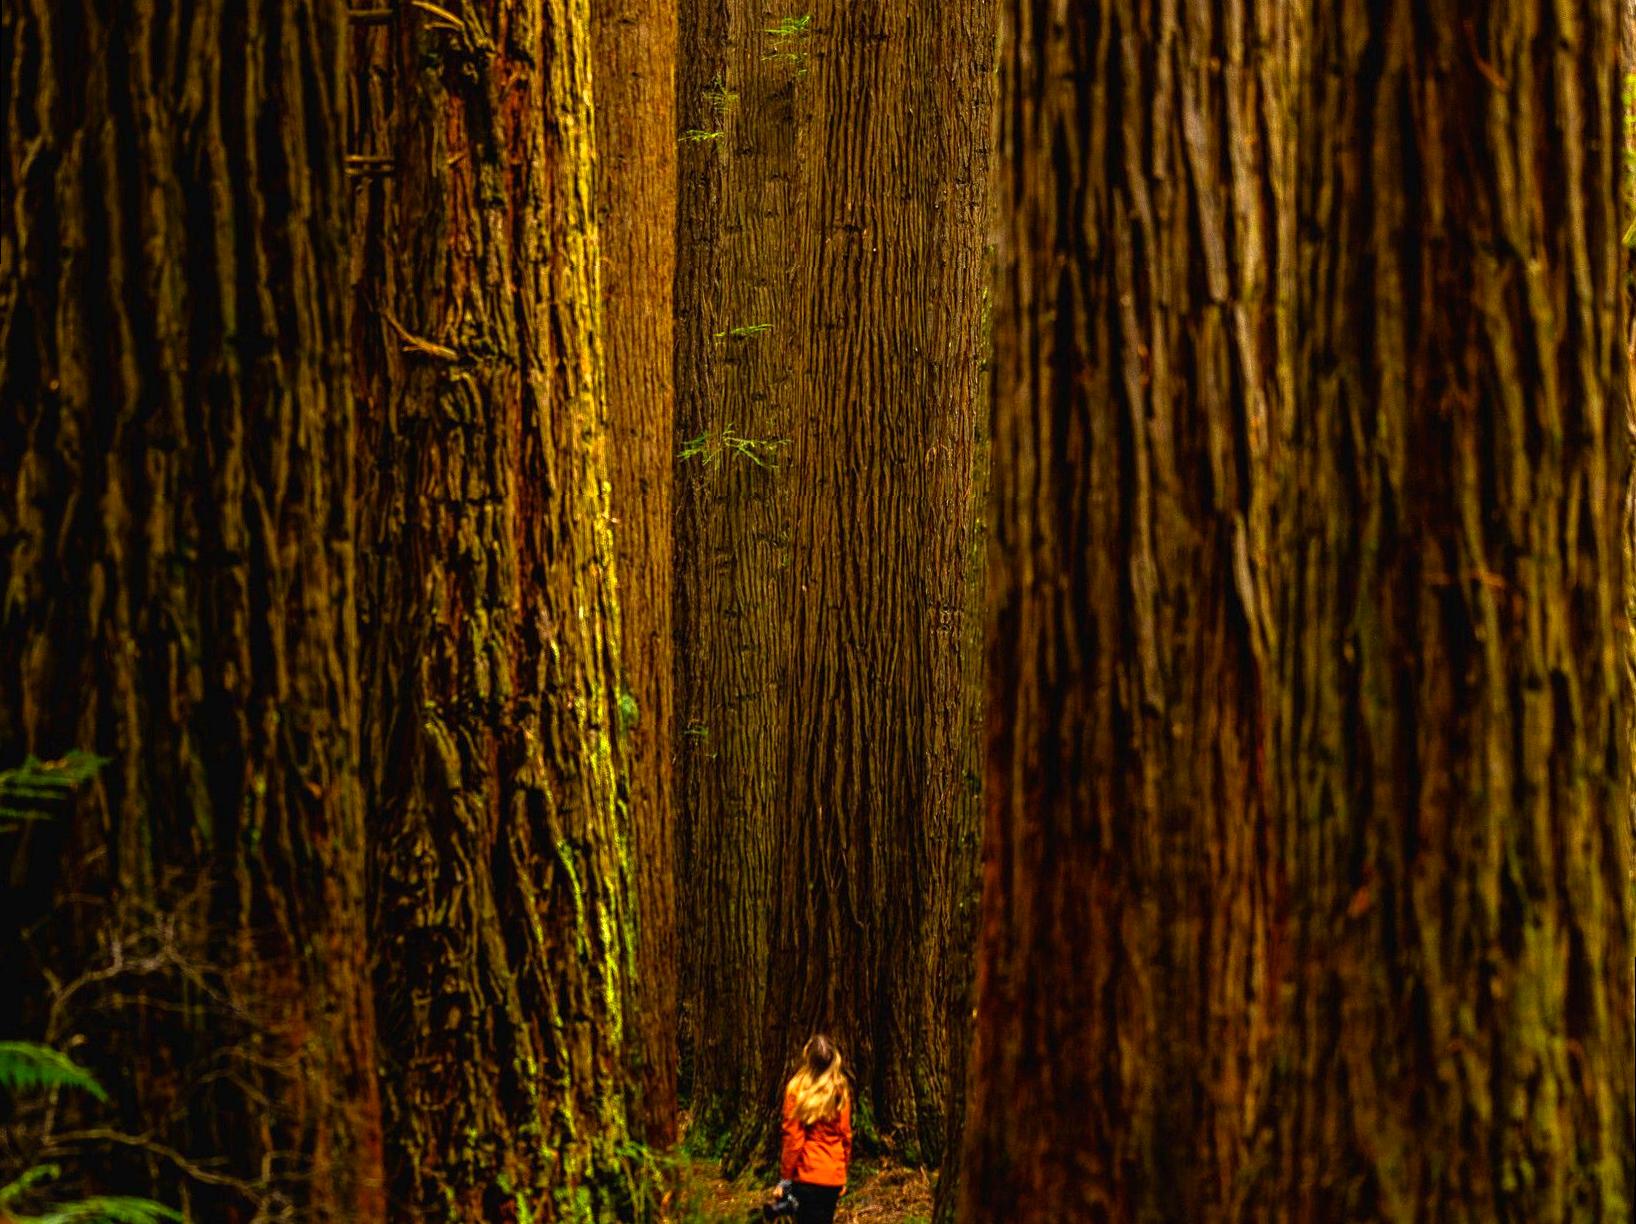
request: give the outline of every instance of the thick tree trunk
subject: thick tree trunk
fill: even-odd
[[[352,516],[355,431],[343,347],[342,11],[334,4],[40,2],[6,5],[0,23],[5,92],[0,200],[0,761],[89,747],[113,759],[75,818],[35,830],[11,864],[0,942],[6,964],[8,1036],[32,990],[22,939],[84,1008],[87,1044],[77,1051],[118,1092],[120,1128],[139,1139],[91,1171],[100,1183],[186,1205],[196,1219],[234,1221],[286,1210],[311,1220],[375,1220],[382,1212],[379,1126],[364,937],[363,810],[359,783]]]
[[[1612,4],[1463,0],[1432,23],[1408,0],[1373,6],[1354,1],[1315,10],[1304,113],[1301,306],[1306,337],[1295,445],[1302,467],[1283,666],[1295,703],[1281,735],[1279,786],[1288,799],[1282,842],[1292,897],[1293,1005],[1274,1102],[1275,1153],[1266,1199],[1294,1219],[1628,1220],[1633,1200],[1632,950],[1628,872],[1628,693],[1622,674],[1622,510],[1629,461],[1620,334],[1618,30]]]
[[[362,155],[388,159],[394,175],[371,188],[358,226],[359,350],[373,476],[364,489],[370,557],[364,614],[370,642],[365,753],[374,817],[373,911],[391,1198],[398,1219],[521,1220],[636,1218],[648,1187],[627,1146],[623,1012],[632,965],[632,866],[622,824],[616,750],[619,663],[604,405],[599,381],[597,239],[590,190],[592,144],[588,10],[582,0],[493,0],[447,10],[403,9],[394,25],[357,34],[354,80]]]
[[[980,377],[978,357],[989,94],[990,5],[936,6],[898,2],[816,6],[808,20],[739,3],[683,9],[691,68],[679,91],[685,160],[678,340],[682,432],[705,449],[687,468],[682,633],[688,876],[686,913],[710,931],[687,962],[694,1105],[705,1125],[733,1125],[732,1164],[756,1152],[792,1057],[815,1028],[835,1032],[861,1089],[860,1122],[935,1160],[945,1143],[947,1085],[963,1057],[949,970],[973,863],[977,801],[967,741],[974,730],[965,634]]]
[[[621,747],[629,768],[629,808],[637,906],[636,972],[629,1026],[633,1056],[630,1092],[633,1122],[650,1144],[665,1146],[676,1141],[677,964],[672,766],[673,757],[672,498],[676,450],[673,319],[677,174],[675,107],[677,12],[675,0],[592,0],[598,145],[596,212],[602,243],[602,314],[623,651],[628,686],[620,696]]]
[[[1017,1219],[1543,1220],[1626,1219],[1633,1184],[1627,691],[1620,676],[1621,502],[1628,470],[1618,320],[1614,15],[1593,4],[1464,3],[1432,20],[1415,4],[1167,6],[1100,4],[1073,8],[1012,2],[1002,54],[1002,266],[996,345],[996,545],[991,569],[989,818],[977,1045],[960,1217]]]
[[[1293,178],[1289,76],[1295,44],[1291,6],[1274,1],[1226,7],[1191,5],[1008,3],[1001,24],[1000,270],[995,329],[993,545],[990,549],[987,814],[978,1021],[959,1213],[964,1220],[1232,1219],[1257,1158],[1253,1126],[1265,1096],[1278,955],[1274,927],[1280,884],[1263,752],[1276,645],[1269,607],[1270,505],[1291,398]]]
[[[778,795],[787,741],[789,483],[780,467],[793,413],[781,390],[789,375],[772,341],[789,327],[781,316],[792,287],[796,217],[807,168],[794,155],[795,72],[763,58],[767,18],[748,4],[683,0],[677,81],[677,119],[680,155],[675,333],[678,436],[685,440],[676,487],[676,626],[678,926],[690,933],[681,948],[683,1078],[692,1109],[693,1140],[719,1138],[733,1126],[762,1081],[772,875],[785,807]],[[751,440],[730,447],[723,436]]]

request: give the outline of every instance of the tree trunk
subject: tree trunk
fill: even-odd
[[[975,777],[964,745],[974,730],[965,634],[980,377],[978,368],[992,7],[894,2],[816,6],[808,21],[740,3],[683,9],[691,70],[679,89],[684,163],[678,343],[682,430],[703,452],[684,461],[683,685],[689,888],[683,912],[708,930],[688,964],[694,1109],[706,1125],[733,1127],[730,1168],[757,1151],[800,1043],[820,1027],[835,1033],[855,1073],[865,1136],[893,1132],[910,1155],[941,1155],[949,1080],[964,1057],[949,964],[974,863]]]
[[[780,781],[787,740],[789,483],[780,468],[794,410],[781,391],[789,375],[772,341],[788,329],[781,312],[792,287],[796,217],[806,169],[795,159],[795,72],[763,59],[765,17],[747,3],[683,0],[676,93],[680,160],[675,335],[678,437],[684,438],[676,487],[676,684],[678,747],[678,925],[692,933],[681,949],[683,1079],[692,1110],[692,1142],[723,1137],[762,1082],[764,1004],[769,964],[770,883],[781,833]]]
[[[2,1026],[63,1022],[27,1010],[32,972],[49,970],[90,1061],[117,1096],[115,1128],[141,1141],[72,1157],[97,1183],[187,1206],[194,1219],[237,1221],[289,1211],[309,1220],[376,1220],[382,1212],[379,1126],[364,928],[363,806],[358,773],[353,474],[355,431],[343,346],[342,11],[334,4],[40,2],[7,5],[0,22],[6,108],[0,198],[0,762],[87,747],[112,760],[74,817],[33,829],[12,860],[0,933],[11,996]]]
[[[1274,671],[1268,564],[1281,435],[1290,409],[1293,149],[1289,139],[1292,7],[1274,0],[1222,8],[1197,0],[1178,13],[1174,5],[1008,3],[1001,23],[1000,271],[995,330],[993,545],[990,551],[987,811],[978,1018],[959,1218],[1086,1221],[1233,1218],[1256,1158],[1253,1130],[1266,1087],[1277,958],[1274,923],[1280,885],[1263,751]]]
[[[677,192],[675,105],[677,14],[675,0],[593,0],[594,75],[599,147],[596,214],[602,241],[602,312],[623,651],[628,686],[620,695],[621,744],[629,772],[629,805],[637,910],[635,991],[629,1017],[634,1062],[630,1084],[633,1125],[655,1146],[668,1146],[677,1139],[677,965],[672,764],[673,759],[672,496],[676,449],[673,320]]]
[[[1293,1219],[1628,1220],[1633,1189],[1632,947],[1628,880],[1628,693],[1622,674],[1622,508],[1629,463],[1620,331],[1618,19],[1612,4],[1461,0],[1434,23],[1400,0],[1316,9],[1304,100],[1301,307],[1306,340],[1295,442],[1302,472],[1283,659],[1295,701],[1280,738],[1280,787],[1289,800],[1282,837],[1292,896],[1293,1003],[1273,1105],[1276,1159],[1265,1197]]]
[[[1100,4],[1069,11],[1020,0],[1009,5],[1002,52],[1002,262],[995,397],[996,542],[991,569],[988,839],[977,1036],[960,1218],[1007,1219],[1546,1220],[1626,1218],[1631,1190],[1631,944],[1619,534],[1627,467],[1619,352],[1613,15],[1588,4],[1464,3],[1433,21],[1412,4],[1164,6]]]
[[[365,493],[370,561],[364,609],[370,643],[365,752],[374,818],[372,898],[391,1197],[398,1218],[562,1221],[638,1217],[649,1186],[628,1153],[623,1005],[632,968],[632,865],[621,815],[617,753],[619,644],[598,331],[597,233],[590,198],[592,155],[589,18],[584,0],[491,0],[441,12],[424,5],[356,35],[354,85],[360,147],[394,172],[370,188],[356,228],[361,391],[374,466]]]

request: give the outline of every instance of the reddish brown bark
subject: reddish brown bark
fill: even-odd
[[[1022,0],[1007,6],[1002,58],[1001,260],[995,410],[996,540],[991,571],[988,848],[976,1051],[961,1219],[1612,1220],[1627,1216],[1633,1188],[1628,684],[1621,674],[1622,498],[1629,472],[1618,306],[1617,80],[1613,13],[1591,3],[1319,4],[1058,5]]]
[[[197,1219],[236,1221],[283,1209],[315,1221],[381,1217],[380,1138],[364,927],[363,805],[359,782],[352,471],[356,438],[343,349],[342,11],[334,4],[41,2],[7,5],[0,19],[0,61],[6,63],[0,212],[0,762],[87,747],[112,758],[92,796],[71,817],[34,830],[10,866],[0,936],[10,993],[0,1029],[42,1022],[38,969],[71,986],[82,1050],[118,1098],[108,1128],[146,1141],[51,1152],[100,1184],[186,1206]]]
[[[778,13],[743,3],[685,6],[678,358],[681,430],[702,452],[683,461],[679,500],[683,830],[683,910],[700,934],[684,961],[695,1111],[706,1129],[731,1129],[730,1164],[760,1153],[790,1060],[813,1029],[833,1031],[857,1075],[862,1129],[936,1161],[946,1141],[946,1099],[964,1051],[962,975],[945,971],[962,938],[975,838],[972,672],[966,655],[980,380],[978,375],[992,7],[891,1]]]
[[[372,805],[373,918],[391,1199],[397,1217],[553,1221],[647,1218],[649,1182],[633,1157],[625,1111],[625,1011],[632,961],[631,866],[619,804],[618,721],[619,638],[599,338],[598,240],[590,190],[593,152],[589,13],[584,0],[486,0],[447,15],[428,6],[402,10],[394,25],[358,32],[353,73],[362,154],[388,159],[392,174],[361,192],[356,244],[359,378],[369,455],[363,534],[370,552],[363,610],[369,637],[364,751]]]
[[[636,966],[629,1023],[632,1051],[630,1098],[633,1120],[649,1142],[662,1147],[676,1141],[678,992],[672,775],[673,769],[672,491],[676,452],[673,317],[678,148],[675,133],[676,0],[594,0],[592,5],[598,146],[596,215],[600,231],[603,339],[625,685],[620,698],[622,747],[629,771],[628,806],[637,921]]]
[[[1275,928],[1281,875],[1264,756],[1276,674],[1267,552],[1283,431],[1291,408],[1293,175],[1288,76],[1295,48],[1290,5],[1208,6],[1007,4],[1001,20],[1000,271],[995,322],[993,537],[989,569],[988,787],[977,1039],[959,1202],[961,1219],[1231,1219],[1258,1159],[1253,1119],[1265,1098],[1277,983]]]
[[[1636,1192],[1633,1102],[1628,688],[1621,674],[1622,503],[1629,465],[1619,318],[1619,95],[1616,13],[1604,3],[1458,2],[1435,23],[1403,0],[1385,6],[1345,3],[1317,11],[1303,98],[1301,313],[1306,340],[1294,445],[1301,460],[1283,654],[1294,701],[1279,744],[1291,894],[1292,1007],[1269,1121],[1275,1152],[1266,1198],[1290,1219],[1362,1214],[1394,1219],[1625,1220]]]

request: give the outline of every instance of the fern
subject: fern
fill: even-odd
[[[57,1180],[62,1174],[58,1164],[41,1164],[28,1169],[8,1184],[0,1187],[0,1221],[4,1224],[188,1224],[185,1217],[173,1209],[149,1199],[132,1196],[97,1196],[43,1207],[41,1214],[30,1215],[18,1214],[16,1205],[43,1184]],[[14,1088],[71,1086],[83,1089],[105,1101],[106,1095],[89,1073],[56,1050],[30,1043],[0,1043],[0,1082]]]
[[[56,760],[44,761],[30,754],[20,766],[0,772],[0,820],[36,820],[44,817],[81,785],[95,776],[108,759],[77,749]]]
[[[166,1224],[186,1224],[186,1218],[174,1209],[144,1198],[124,1196],[99,1196],[47,1208],[42,1215],[13,1217],[14,1224]]]
[[[85,1091],[100,1101],[107,1101],[107,1095],[90,1072],[59,1051],[33,1042],[0,1042],[0,1086],[15,1091],[69,1087]]]
[[[145,1198],[130,1196],[97,1196],[66,1203],[47,1206],[37,1215],[0,1214],[5,1224],[163,1224],[186,1224],[185,1217],[171,1208]],[[57,1179],[61,1173],[60,1166],[52,1164],[34,1166],[9,1184],[0,1188],[0,1211],[13,1212],[15,1203],[40,1184]]]
[[[787,16],[780,18],[776,25],[767,29],[766,32],[774,37],[787,39],[803,37],[809,32],[813,16],[809,13],[798,16]]]
[[[61,1175],[61,1166],[54,1164],[44,1164],[32,1167],[11,1182],[0,1188],[0,1208],[5,1208],[14,1203],[36,1186],[42,1183],[54,1180]]]

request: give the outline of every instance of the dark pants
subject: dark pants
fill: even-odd
[[[834,1186],[821,1186],[795,1182],[793,1190],[799,1204],[796,1216],[796,1224],[832,1224],[841,1188]]]

